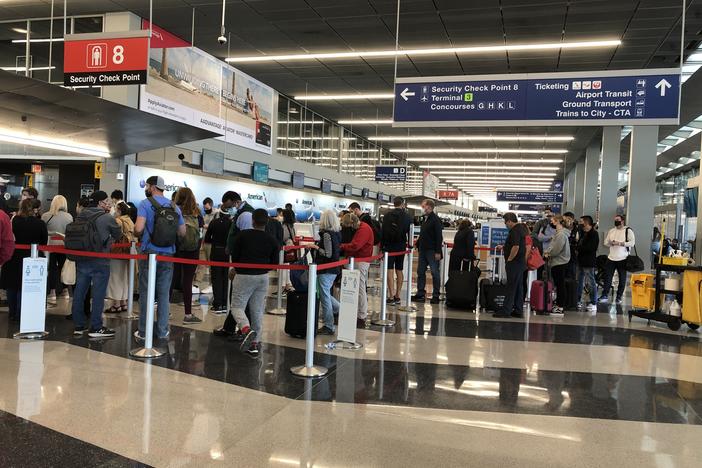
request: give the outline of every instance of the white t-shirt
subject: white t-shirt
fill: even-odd
[[[609,230],[605,238],[604,243],[605,246],[609,247],[609,253],[608,258],[613,261],[621,261],[626,259],[629,254],[629,248],[635,246],[635,239],[634,232],[627,226],[619,228],[615,227]],[[612,245],[613,240],[617,242],[617,243],[624,242],[625,246],[616,245]]]

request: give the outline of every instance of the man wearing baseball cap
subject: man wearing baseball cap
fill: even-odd
[[[90,338],[105,338],[115,336],[115,331],[103,326],[102,317],[104,302],[110,274],[110,259],[106,258],[75,256],[76,270],[76,281],[72,306],[72,316],[75,324],[74,335],[78,336],[82,335],[87,331]],[[111,205],[108,195],[103,191],[95,191],[89,198],[89,204],[77,215],[77,224],[92,224],[97,234],[97,244],[91,247],[92,251],[100,253],[109,253],[113,242],[120,239],[122,231],[113,217],[109,215]],[[84,310],[85,297],[90,289],[92,293],[92,303],[89,329],[85,329],[87,321]],[[70,233],[67,229],[67,242]]]

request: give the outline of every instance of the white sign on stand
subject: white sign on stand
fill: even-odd
[[[360,272],[356,270],[351,270],[343,269],[340,292],[340,305],[339,318],[337,330],[337,339],[344,342],[352,343],[356,343],[356,333],[358,302],[359,298]]]
[[[23,259],[22,276],[21,313],[20,330],[20,334],[33,333],[45,333],[46,298],[46,288],[48,272],[48,260],[45,258],[28,258]]]

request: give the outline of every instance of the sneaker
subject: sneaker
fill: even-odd
[[[400,297],[395,297],[393,298],[394,304],[395,305],[401,305],[401,301]]]
[[[386,302],[387,305],[395,305],[396,303],[396,302],[395,298],[391,297],[387,299]]]
[[[439,304],[440,302],[440,300],[438,296],[433,296],[430,301],[430,304]]]
[[[425,302],[425,296],[423,295],[412,295],[410,299],[414,302]]]
[[[510,314],[510,317],[515,318],[524,318],[524,314],[515,311]]]
[[[115,336],[115,331],[111,329],[107,328],[103,326],[104,327],[102,327],[98,329],[92,329],[88,332],[88,336],[94,338],[111,337]]]
[[[621,305],[622,304],[622,300],[621,298],[617,298],[615,301],[616,306],[617,305]]]
[[[582,310],[586,308],[584,307],[586,307],[584,303],[580,302],[579,302],[576,307],[577,310]]]
[[[565,314],[564,313],[563,308],[555,306],[554,306],[551,312],[551,315],[561,316]]]
[[[87,330],[87,328],[85,327],[75,327],[73,333],[74,336],[82,336]]]
[[[593,312],[598,310],[597,305],[595,304],[590,304],[587,306],[587,310]]]
[[[246,331],[242,330],[241,335],[243,339],[242,339],[240,347],[241,351],[245,350],[250,349],[253,345],[256,338],[256,332],[249,328]]]
[[[602,304],[607,304],[609,302],[608,297],[603,297],[599,299],[599,303]]]
[[[336,332],[332,329],[326,326],[322,326],[324,327],[319,328],[317,332],[318,335],[334,335],[335,333]]]
[[[183,325],[189,325],[202,323],[202,320],[193,314],[189,315],[185,315],[183,321]]]
[[[145,337],[140,334],[138,330],[136,330],[133,335],[136,341],[139,342],[143,342],[145,341]]]
[[[251,344],[245,352],[249,355],[255,358],[259,356],[260,354],[260,343],[256,342],[252,342]]]

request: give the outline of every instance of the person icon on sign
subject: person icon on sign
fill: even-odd
[[[100,47],[100,46],[95,45],[97,46],[93,46],[91,56],[92,66],[100,66],[102,61],[102,51]]]

